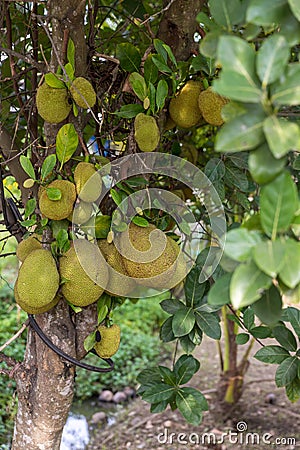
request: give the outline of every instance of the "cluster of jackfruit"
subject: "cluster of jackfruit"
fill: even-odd
[[[204,121],[212,125],[219,126],[224,123],[221,113],[222,107],[229,101],[213,91],[211,87],[204,90],[201,81],[188,80],[186,83],[175,97],[171,99],[169,106],[169,116],[165,128],[168,129],[175,125],[182,128],[190,128]]]
[[[91,108],[96,104],[96,94],[92,85],[88,80],[82,77],[76,77],[73,81],[69,90],[68,91],[67,86],[63,88],[59,88],[50,86],[45,82],[38,87],[36,97],[36,105],[40,116],[46,121],[50,123],[59,123],[67,118],[72,108],[73,99],[77,105],[84,109]]]

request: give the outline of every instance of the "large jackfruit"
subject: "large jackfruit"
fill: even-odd
[[[97,354],[102,358],[109,358],[115,354],[119,348],[121,331],[119,326],[115,324],[111,325],[113,326],[107,327],[104,325],[100,325],[97,330],[100,335],[100,341],[95,343],[94,348]]]
[[[177,96],[171,99],[169,106],[169,113],[171,118],[175,123],[178,126],[182,128],[189,128],[195,126],[199,122],[202,117],[199,107],[198,102],[198,97],[202,89],[203,89],[202,84],[200,81],[189,80],[183,87],[180,91]]]
[[[74,204],[76,197],[76,192],[75,185],[69,181],[65,180],[55,180],[46,187],[41,187],[39,191],[39,205],[41,213],[46,217],[53,220],[59,220],[66,219],[72,212]],[[47,194],[47,188],[55,188],[61,190],[61,198],[58,200],[50,200]]]
[[[92,85],[88,80],[82,77],[79,77],[74,79],[70,88],[70,92],[75,102],[82,108],[86,109],[91,108],[95,105],[96,101],[96,94]]]
[[[47,83],[43,83],[37,90],[36,99],[36,103],[39,115],[46,121],[50,123],[59,123],[66,119],[71,111],[72,103],[69,98],[67,89],[61,88],[56,88],[50,87]]]
[[[67,300],[74,305],[79,306],[86,306],[96,302],[103,292],[106,287],[108,280],[108,271],[106,263],[97,245],[82,239],[74,241],[74,245],[59,259],[59,271],[63,282],[62,289],[62,293]]]
[[[56,306],[60,299],[60,298],[57,294],[53,300],[53,301],[42,307],[33,307],[28,305],[20,299],[20,297],[18,293],[17,283],[16,282],[14,290],[14,294],[16,302],[23,310],[29,314],[41,314],[51,310],[52,308]]]
[[[33,250],[26,258],[20,268],[15,288],[15,295],[17,299],[19,299],[21,307],[26,306],[29,308],[40,309],[47,307],[52,303],[57,293],[59,286],[59,275],[55,261],[50,251],[43,249],[36,250]]]
[[[154,117],[147,115],[143,113],[139,113],[136,117],[134,123],[135,135],[135,139],[141,151],[146,152],[151,152],[155,150],[159,143],[160,138],[160,134],[158,126]]]
[[[80,199],[86,202],[93,202],[97,200],[101,193],[102,189],[102,178],[95,168],[93,164],[86,162],[80,162],[76,167],[74,173],[74,181],[76,186],[76,190],[78,195]]]
[[[218,126],[223,125],[224,121],[222,117],[222,109],[225,104],[229,101],[215,92],[210,87],[205,90],[201,92],[198,98],[198,102],[201,113],[206,122],[214,126]]]
[[[34,250],[41,249],[43,244],[41,242],[42,236],[35,234],[30,235],[30,236],[18,243],[16,250],[16,255],[19,260],[19,261],[23,262],[28,255]]]

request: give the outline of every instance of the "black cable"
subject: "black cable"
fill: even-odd
[[[37,323],[33,315],[32,314],[28,314],[30,325],[33,329],[47,346],[56,353],[64,359],[72,364],[80,367],[90,371],[99,372],[109,372],[114,369],[114,365],[113,361],[109,358],[108,359],[102,358],[104,361],[108,363],[110,367],[104,368],[99,367],[90,365],[82,362],[70,356],[57,347],[44,333]],[[96,352],[93,351],[97,356]]]

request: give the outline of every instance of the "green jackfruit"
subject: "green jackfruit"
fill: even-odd
[[[19,261],[23,262],[28,255],[34,250],[40,249],[42,248],[42,244],[41,242],[42,236],[36,234],[32,234],[32,235],[18,243],[16,250],[16,255],[19,260]]]
[[[72,222],[76,224],[84,224],[90,219],[92,215],[93,209],[92,203],[89,203],[82,201],[78,202],[76,202],[74,208],[72,212],[69,216],[68,219]]]
[[[42,215],[50,219],[55,220],[61,220],[67,218],[72,212],[74,204],[76,197],[76,192],[75,185],[69,181],[65,180],[55,180],[46,187],[41,187],[39,191],[39,205]],[[47,194],[47,188],[53,188],[61,190],[61,198],[58,200],[50,200]]]
[[[94,348],[97,354],[102,358],[109,358],[115,354],[118,350],[120,343],[120,339],[121,331],[119,326],[114,323],[111,327],[107,327],[103,325],[98,326],[98,331],[100,335],[101,340],[94,345]]]
[[[141,151],[146,152],[150,152],[154,151],[157,147],[159,143],[160,138],[160,134],[158,126],[154,117],[145,115],[144,113],[139,113],[136,117],[134,123],[135,135],[135,139]]]
[[[199,108],[203,117],[207,123],[212,125],[217,126],[223,125],[224,121],[221,114],[223,106],[228,103],[227,99],[214,92],[211,87],[210,87],[200,93],[198,99]]]
[[[37,90],[36,99],[36,103],[39,115],[46,121],[50,123],[59,123],[66,119],[71,111],[72,103],[69,99],[67,89],[56,88],[50,87],[47,83],[43,83]]]
[[[82,108],[86,109],[91,108],[95,105],[96,101],[96,94],[92,85],[88,80],[82,77],[79,77],[74,79],[70,88],[70,92],[76,104]]]
[[[169,105],[169,113],[172,120],[174,121],[176,125],[182,128],[189,128],[195,126],[199,122],[202,117],[199,107],[198,102],[198,97],[203,87],[201,81],[196,81],[190,80],[185,84],[176,97],[172,98]]]
[[[52,309],[52,308],[56,306],[60,299],[61,298],[57,295],[56,295],[52,302],[49,303],[43,307],[33,307],[28,305],[20,299],[18,292],[17,286],[16,282],[14,290],[14,294],[16,302],[23,310],[29,314],[41,314],[46,312]]]
[[[85,162],[80,162],[76,167],[74,173],[74,181],[76,186],[76,190],[78,195],[80,199],[86,202],[92,202],[96,201],[101,194],[102,188],[102,178],[95,168],[93,164]]]
[[[96,302],[103,292],[106,287],[108,280],[108,272],[105,261],[100,252],[98,246],[82,239],[74,241],[75,246],[73,246],[59,259],[59,269],[60,275],[63,281],[62,289],[62,293],[67,300],[74,305],[79,306],[86,306]]]
[[[25,259],[19,270],[16,286],[16,296],[22,304],[26,305],[31,308],[43,308],[52,303],[57,293],[59,286],[59,275],[55,261],[50,251],[42,249],[33,250]]]

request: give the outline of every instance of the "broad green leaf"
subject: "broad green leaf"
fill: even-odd
[[[285,74],[281,78],[278,83],[274,84],[274,88],[272,91],[271,101],[276,105],[300,105],[300,85],[299,81],[300,73],[300,65],[297,61],[297,63],[293,63],[288,66]]]
[[[180,300],[176,299],[167,299],[160,302],[160,304],[161,308],[168,313],[172,315],[174,314],[180,309],[184,306],[185,306]]]
[[[137,375],[137,381],[142,385],[147,385],[151,386],[153,383],[157,384],[155,383],[161,382],[161,374],[158,367],[156,365],[155,367],[151,367],[143,370]]]
[[[177,67],[177,62],[175,57],[169,45],[168,45],[164,43],[163,42],[163,47],[166,51],[170,60],[175,67],[176,69]]]
[[[278,240],[274,241],[269,240],[260,243],[255,246],[253,254],[253,257],[256,264],[262,271],[273,278],[275,278],[283,266],[285,261],[285,255],[286,247],[284,243]]]
[[[271,326],[277,323],[281,319],[282,311],[282,301],[281,296],[277,288],[272,285],[269,290],[267,290],[261,298],[252,305],[255,315],[265,324]]]
[[[232,70],[227,69],[221,72],[219,79],[214,80],[213,85],[214,90],[221,95],[231,99],[244,102],[255,103],[260,103],[262,96],[262,92],[259,86],[252,81],[247,78],[242,74]]]
[[[200,425],[202,418],[202,410],[203,412],[202,404],[204,404],[203,395],[199,392],[192,388],[185,387],[185,388],[180,389],[176,396],[176,404],[180,412],[187,421],[189,423],[196,425]],[[201,395],[196,394],[201,394]]]
[[[246,114],[239,116],[227,123],[225,123],[219,131],[216,137],[215,150],[221,152],[238,152],[251,149],[256,147],[264,141],[263,125],[265,117],[263,113],[251,114]]]
[[[156,39],[153,40],[154,47],[156,51],[162,58],[165,63],[167,63],[168,54],[164,44],[161,40],[156,38]]]
[[[147,86],[151,81],[151,83],[155,83],[157,81],[158,75],[158,69],[156,65],[154,64],[152,60],[153,56],[151,53],[146,59],[144,65],[144,76]]]
[[[168,85],[166,81],[162,79],[158,83],[156,91],[156,103],[158,110],[162,109],[165,103],[165,101],[168,95]]]
[[[229,231],[226,236],[224,251],[227,256],[237,261],[241,262],[245,261],[251,257],[253,249],[261,244],[262,238],[261,234],[257,231],[249,231],[248,229],[240,227]]]
[[[252,307],[248,307],[244,310],[243,315],[243,322],[247,330],[251,330],[253,328],[254,324],[254,318],[255,320],[254,312]]]
[[[95,221],[95,236],[97,239],[106,238],[111,226],[111,216],[106,215],[102,215],[100,216],[96,216]]]
[[[299,150],[300,146],[300,129],[298,125],[287,120],[282,118],[277,118],[274,114],[265,119],[263,127],[265,136],[268,143],[270,149],[273,154],[277,159],[282,157],[292,150]]]
[[[74,80],[75,74],[74,68],[71,63],[67,63],[64,67],[66,73],[68,78],[67,81],[68,85]]]
[[[280,23],[280,20],[285,11],[287,7],[287,0],[250,0],[249,6],[247,10],[246,21],[262,26],[271,26]]]
[[[133,216],[132,222],[138,226],[142,227],[146,227],[149,226],[149,222],[144,218],[143,217],[135,216],[134,218]]]
[[[219,40],[223,34],[221,29],[217,29],[217,30],[211,32],[206,34],[206,35],[200,42],[200,50],[201,54],[211,59],[216,59],[217,55]]]
[[[272,279],[261,271],[254,263],[251,259],[249,262],[242,264],[236,268],[231,279],[230,290],[230,296],[233,307],[236,309],[252,304],[262,296],[264,290],[268,288],[272,284]]]
[[[289,288],[294,289],[300,282],[300,242],[290,239],[286,243],[286,256],[284,264],[279,273],[280,278]]]
[[[34,213],[36,206],[36,198],[30,198],[26,203],[25,208],[24,217],[27,218],[32,214]]]
[[[142,105],[140,104],[128,104],[122,106],[119,111],[115,112],[114,114],[119,117],[128,119],[133,118],[138,114],[144,111],[144,109]]]
[[[172,325],[172,323],[173,317],[168,317],[163,323],[161,327],[160,334],[160,339],[164,342],[170,342],[174,340],[176,338],[173,332]]]
[[[69,123],[62,126],[59,130],[56,137],[56,153],[57,157],[61,164],[60,170],[66,162],[70,160],[77,148],[78,144],[78,135],[73,124]]]
[[[183,336],[189,333],[192,329],[195,323],[195,317],[192,309],[188,307],[184,306],[181,308],[174,314],[172,322],[172,327],[174,335],[177,337]]]
[[[300,21],[300,4],[298,0],[288,0],[289,5],[295,17]]]
[[[155,414],[156,413],[160,413],[164,411],[167,407],[169,403],[168,401],[162,401],[157,403],[151,404],[150,412]]]
[[[281,364],[286,358],[290,356],[289,352],[284,348],[280,346],[274,345],[270,345],[262,348],[258,350],[254,356],[254,358],[255,358],[265,363],[272,364]]]
[[[53,201],[57,201],[61,199],[62,195],[62,193],[60,189],[51,187],[50,188],[46,188],[47,197],[51,200]]]
[[[162,56],[160,55],[155,55],[157,56],[153,56],[152,60],[154,64],[155,64],[159,71],[160,71],[163,73],[169,73],[169,74],[173,73],[172,69],[170,69],[168,65],[165,62]]]
[[[61,229],[58,233],[56,239],[58,247],[61,251],[65,247],[68,242],[69,244],[68,234],[67,230],[63,229]]]
[[[55,154],[51,154],[46,157],[42,165],[41,172],[41,177],[42,181],[52,172],[56,164],[56,156]]]
[[[278,341],[280,345],[289,351],[294,352],[297,350],[297,342],[295,337],[293,333],[284,325],[279,325],[275,327],[272,330],[274,338]]]
[[[131,73],[132,72],[138,72],[141,64],[141,56],[138,50],[133,44],[129,43],[121,43],[117,45],[116,52],[116,58],[119,59],[121,68],[126,71]]]
[[[235,340],[237,345],[243,345],[247,343],[249,341],[250,335],[246,333],[239,333],[238,335],[237,333]]]
[[[164,383],[174,386],[176,385],[176,377],[174,373],[168,368],[164,366],[158,366],[160,373],[163,379]]]
[[[284,360],[279,366],[276,371],[275,378],[276,386],[278,387],[282,387],[287,385],[291,383],[297,376],[297,375],[299,360],[297,357],[292,357],[290,356]]]
[[[193,307],[199,299],[200,300],[203,296],[205,291],[206,285],[205,283],[199,283],[199,279],[200,271],[198,267],[194,267],[189,273],[186,278],[184,288],[186,299],[187,305]]]
[[[251,335],[256,338],[259,339],[264,339],[268,338],[272,336],[272,329],[265,326],[256,326],[251,329]],[[255,305],[254,303],[253,307]]]
[[[283,72],[289,59],[290,55],[290,51],[289,46],[287,42],[284,37],[277,34],[274,34],[266,39],[258,50],[256,60],[257,73],[261,81],[264,88],[268,85],[279,79]]]
[[[36,181],[37,180],[35,180],[31,178],[26,178],[28,179],[24,180],[23,185],[24,188],[29,189],[33,187]]]
[[[142,398],[146,401],[152,403],[157,403],[165,400],[169,400],[172,396],[174,392],[174,387],[164,383],[156,383],[148,389],[143,393]]]
[[[19,160],[22,168],[31,179],[35,180],[36,178],[33,166],[30,159],[27,157],[23,155],[21,155]]]
[[[196,311],[196,320],[197,324],[199,327],[205,334],[213,339],[219,340],[221,337],[221,330],[218,317],[215,313],[210,313],[206,312]]]
[[[133,90],[138,98],[142,101],[147,97],[147,88],[145,80],[143,76],[136,72],[132,72],[129,77],[129,81]]]
[[[287,7],[284,14],[282,15],[281,19],[280,30],[280,34],[282,34],[291,47],[297,45],[299,45],[298,44],[300,40],[300,24],[299,22],[288,7]]]
[[[84,343],[84,348],[88,353],[93,348],[96,342],[95,336],[96,332],[93,332],[85,338]]]
[[[298,375],[298,378],[296,378],[290,383],[285,386],[286,392],[286,394],[289,400],[293,403],[299,400],[300,398],[300,380]]]
[[[228,273],[217,279],[210,289],[208,295],[208,303],[211,305],[219,305],[221,306],[230,303],[230,298],[229,291],[231,278],[232,274]]]
[[[237,167],[229,161],[227,162],[226,163],[226,170],[225,174],[224,179],[226,185],[233,188],[234,189],[238,189],[238,191],[247,192],[249,187],[249,182],[246,174],[244,171]]]
[[[263,144],[258,148],[250,153],[248,162],[249,164],[249,170],[252,177],[254,181],[262,185],[268,183],[274,179],[284,168],[286,164],[286,158],[281,158],[279,159],[274,157],[267,144]]]
[[[69,38],[68,42],[67,51],[67,58],[69,63],[70,63],[74,70],[75,70],[75,46],[73,40]]]
[[[150,102],[150,109],[153,114],[155,113],[156,109],[156,90],[154,86],[150,81],[149,84],[149,94],[148,94]]]
[[[185,336],[180,337],[179,341],[183,351],[188,355],[190,355],[194,350],[196,346],[191,340],[189,337],[189,335],[185,335]]]
[[[288,318],[294,330],[298,337],[299,339],[300,337],[300,310],[294,307],[289,307],[284,311],[286,311]]]
[[[200,364],[198,360],[196,359],[191,355],[182,355],[176,362],[174,366],[174,373],[176,377],[176,384],[179,385],[187,383],[192,377],[199,369],[200,368]]]
[[[223,161],[219,158],[211,158],[207,163],[204,170],[205,175],[214,183],[215,181],[223,178],[225,174],[225,166]]]
[[[279,232],[286,231],[289,227],[297,209],[298,205],[298,198],[296,186],[293,180],[288,172],[284,172],[270,183],[261,187],[260,206],[261,210],[260,213],[262,226],[266,234],[274,240]]]
[[[243,11],[241,7],[241,2],[238,0],[210,0],[209,3],[210,12],[214,20],[221,26],[226,28],[230,33],[234,25],[243,22]]]
[[[66,89],[66,87],[65,83],[58,78],[55,74],[50,72],[50,73],[45,74],[45,81],[47,84],[49,86],[53,88],[62,89]]]

